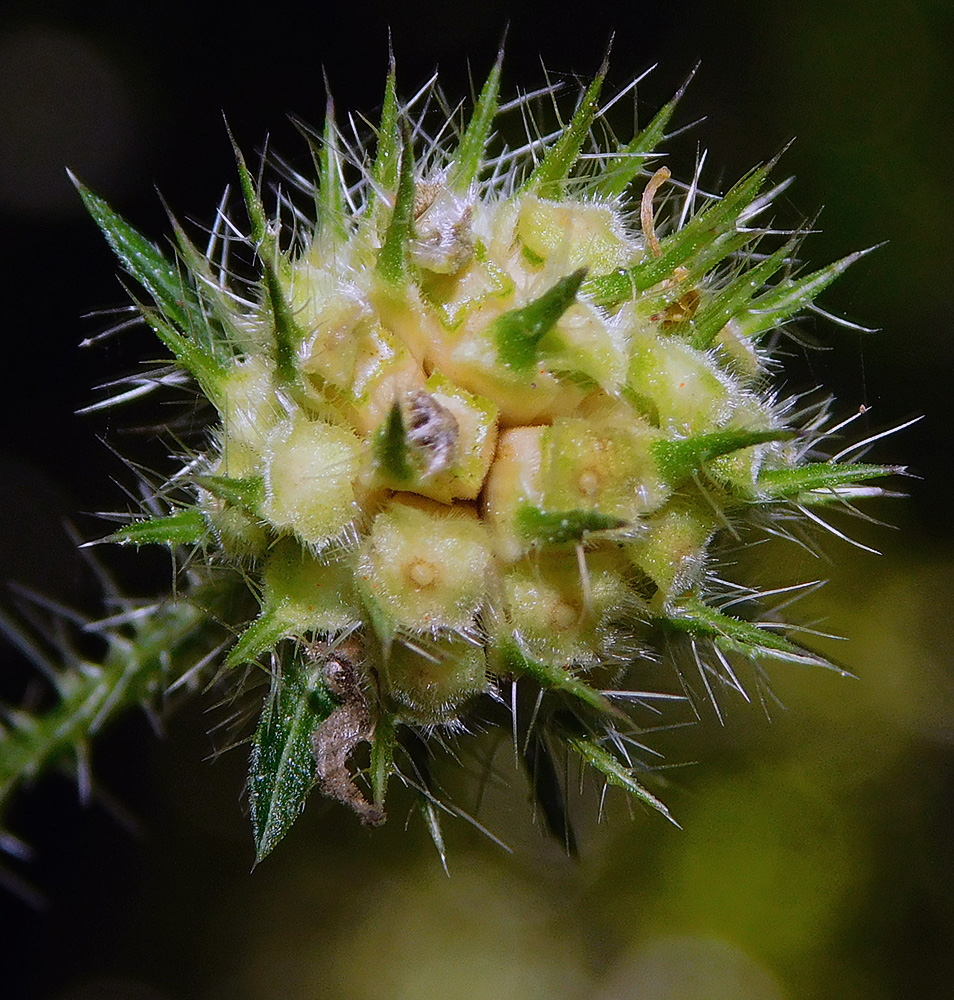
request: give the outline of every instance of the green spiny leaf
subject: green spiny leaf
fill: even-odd
[[[560,198],[563,193],[563,182],[575,163],[597,113],[599,97],[608,67],[608,56],[594,79],[588,87],[570,121],[559,138],[550,148],[525,182],[524,189],[536,191],[542,198]]]
[[[345,193],[339,166],[338,136],[334,115],[334,105],[330,95],[326,102],[325,123],[320,147],[317,153],[318,183],[316,194],[317,225],[319,234],[325,239],[342,240],[346,237],[345,214]]]
[[[85,187],[72,173],[68,172],[82,199],[87,210],[104,234],[110,246],[128,271],[146,290],[169,321],[183,330],[191,331],[197,317],[201,316],[195,292],[174,261],[167,259],[154,244],[150,242],[111,209],[107,202]]]
[[[224,666],[229,669],[254,661],[266,651],[273,648],[287,633],[288,625],[275,609],[266,608],[242,633],[225,658]]]
[[[144,308],[142,312],[146,321],[160,339],[175,356],[180,365],[188,371],[196,380],[209,401],[221,411],[223,400],[223,387],[227,374],[227,369],[223,363],[211,353],[166,322],[157,312]]]
[[[606,697],[580,679],[567,667],[535,660],[527,656],[514,643],[508,643],[503,650],[504,659],[509,668],[533,677],[542,687],[564,692],[604,714],[619,715],[618,711]]]
[[[592,188],[594,195],[604,198],[612,198],[620,196],[641,171],[646,157],[653,153],[665,136],[665,130],[692,77],[691,75],[670,101],[662,107],[648,125],[606,162],[599,177],[595,179]]]
[[[398,483],[408,482],[414,477],[415,471],[410,459],[410,449],[407,435],[399,403],[395,400],[384,423],[374,440],[373,448],[376,461],[380,469],[391,479]]]
[[[786,429],[771,429],[756,431],[741,429],[729,429],[678,439],[661,438],[653,442],[651,448],[661,475],[674,486],[688,478],[712,459],[745,448],[774,441],[791,439],[795,433]]]
[[[586,268],[581,268],[559,281],[531,303],[503,314],[494,321],[493,329],[498,355],[502,364],[518,370],[527,369],[533,365],[537,357],[536,348],[540,340],[549,332],[575,300],[577,292],[586,274]]]
[[[311,736],[334,709],[334,704],[321,684],[297,661],[290,661],[280,673],[273,673],[271,691],[254,736],[250,763],[249,794],[257,863],[262,861],[287,832],[300,813],[315,779],[315,762]]]
[[[830,667],[828,661],[774,632],[759,627],[755,624],[723,613],[696,598],[690,598],[679,603],[668,616],[659,620],[662,627],[713,640],[724,651],[737,652],[751,658],[766,658],[802,664]]]
[[[181,259],[196,280],[196,311],[202,316],[202,322],[191,326],[191,332],[202,348],[222,361],[228,361],[233,355],[230,343],[243,343],[244,335],[235,322],[235,299],[223,290],[209,260],[192,242],[176,219],[169,213]]]
[[[422,793],[419,797],[419,806],[426,826],[440,858],[444,872],[448,873],[446,850],[441,828],[439,811],[433,799]]]
[[[496,62],[483,87],[470,120],[458,145],[448,180],[448,186],[452,191],[465,192],[477,177],[483,158],[484,151],[497,111],[498,100],[503,54],[502,48]]]
[[[404,143],[400,167],[400,174],[395,202],[385,238],[377,257],[376,271],[389,285],[404,286],[408,279],[408,245],[414,234],[414,170],[413,149],[408,136]]]
[[[124,544],[160,544],[169,546],[194,545],[201,541],[207,533],[207,525],[201,512],[193,508],[176,511],[172,514],[130,524],[111,535],[109,541]]]
[[[757,236],[755,232],[741,232],[736,229],[740,216],[756,197],[775,163],[769,163],[751,171],[738,181],[723,198],[714,202],[695,215],[681,229],[660,240],[661,256],[647,256],[630,268],[595,278],[588,282],[585,290],[599,305],[613,305],[632,297],[665,280],[677,267],[685,264],[694,275],[698,270],[698,258],[704,255],[707,269]]]
[[[101,662],[95,663],[83,659],[82,669],[66,669],[57,687],[58,700],[51,706],[34,714],[23,712],[12,717],[8,714],[0,728],[0,810],[22,784],[54,766],[73,767],[89,739],[124,712],[144,702],[151,701],[177,679],[194,670],[220,642],[221,634],[205,610],[189,602],[171,602],[140,609],[142,613],[130,614],[119,627],[103,627],[103,623],[90,623],[107,646]],[[218,588],[212,597],[226,596],[226,604],[236,596],[228,586]],[[59,651],[65,664],[70,665],[76,653],[64,645]],[[9,630],[4,615],[0,615],[0,630]]]
[[[242,191],[250,221],[251,235],[262,264],[265,290],[271,308],[275,340],[274,346],[276,369],[280,379],[286,385],[294,384],[300,379],[295,360],[296,350],[304,335],[297,323],[283,292],[280,270],[281,255],[277,240],[270,226],[255,182],[248,169],[243,155],[232,138]]]
[[[232,505],[240,507],[253,514],[257,514],[261,508],[265,495],[263,478],[259,476],[237,478],[215,475],[196,476],[196,483],[218,498]]]
[[[371,745],[371,756],[370,765],[373,800],[383,811],[389,779],[394,770],[393,757],[396,740],[395,722],[392,716],[382,713],[377,720]]]
[[[392,54],[390,61],[381,118],[377,134],[377,147],[375,159],[372,169],[372,177],[376,185],[388,191],[394,190],[398,183],[401,151],[401,139],[398,127],[398,106],[396,88],[396,65]]]
[[[617,529],[626,525],[627,521],[593,510],[577,509],[561,511],[544,511],[534,505],[522,503],[516,513],[516,525],[518,533],[527,540],[549,545],[563,544],[580,541],[590,533]]]
[[[799,279],[787,279],[767,291],[753,302],[750,311],[735,318],[735,327],[741,337],[754,338],[765,332],[776,328],[783,322],[807,306],[842,273],[851,265],[874,248],[853,253],[833,263]]]
[[[739,274],[686,324],[689,341],[693,347],[703,350],[709,347],[713,340],[726,323],[747,308],[753,298],[763,287],[765,283],[789,258],[795,242],[788,242],[768,257],[751,268]]]
[[[800,467],[762,470],[757,480],[756,491],[760,498],[778,500],[786,499],[801,502],[823,503],[838,500],[847,487],[872,479],[903,473],[903,467],[855,463],[836,463],[822,462],[804,465]]]
[[[275,240],[269,230],[267,217],[259,195],[258,188],[247,166],[245,159],[234,138],[229,130],[229,137],[231,141],[239,175],[240,184],[250,223],[250,232],[252,240],[259,250],[266,243]]]
[[[656,810],[676,825],[674,820],[666,806],[637,781],[631,768],[625,766],[611,753],[601,746],[591,737],[568,735],[567,740],[569,747],[575,751],[589,764],[601,772],[609,783],[625,790]]]

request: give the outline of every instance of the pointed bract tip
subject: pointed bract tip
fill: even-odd
[[[602,78],[606,76],[609,66],[610,57],[615,38],[615,31],[610,33],[604,52],[604,55],[597,75]]]
[[[836,263],[836,267],[844,262],[845,267],[849,266],[856,261],[885,246],[891,241],[885,240],[847,255]]]
[[[784,143],[777,153],[764,164],[764,168],[767,174],[773,171],[782,157],[790,148],[794,144],[796,137],[792,136],[788,141]]]
[[[510,23],[506,21],[498,48],[496,63],[497,67],[501,65],[504,57],[504,52],[510,27]]]
[[[239,170],[247,172],[247,165],[243,154],[233,133],[225,112],[223,110],[222,116],[229,142],[232,148]]]
[[[677,102],[681,100],[701,66],[701,60],[695,64],[682,84],[672,98],[672,102]]]
[[[326,67],[322,66],[322,76],[326,97],[326,119],[333,119],[334,115],[334,103],[331,89]]]

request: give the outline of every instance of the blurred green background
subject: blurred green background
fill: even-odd
[[[253,874],[251,838],[242,800],[244,750],[210,764],[211,699],[171,716],[161,741],[138,716],[108,732],[95,757],[104,797],[84,811],[69,783],[53,776],[20,801],[10,820],[37,853],[20,871],[45,895],[46,910],[34,911],[8,892],[0,896],[0,994],[26,1000],[266,1000],[456,997],[501,1000],[719,1000],[948,998],[954,995],[954,585],[951,507],[954,226],[954,9],[948,1],[587,3],[572,7],[528,2],[279,4],[149,3],[37,1],[0,7],[0,281],[5,376],[0,394],[0,573],[82,607],[94,594],[61,524],[68,516],[86,538],[102,529],[85,511],[124,507],[133,478],[99,438],[135,459],[162,460],[126,429],[137,413],[77,418],[97,383],[130,369],[153,346],[139,333],[92,350],[77,347],[104,324],[82,314],[124,303],[111,257],[62,173],[66,163],[149,235],[169,231],[156,187],[181,218],[208,221],[234,167],[221,113],[247,152],[263,143],[300,160],[303,146],[285,114],[321,121],[326,70],[338,107],[373,115],[383,90],[389,26],[405,95],[439,67],[446,92],[459,97],[486,73],[508,21],[506,76],[510,89],[541,84],[541,59],[554,73],[592,75],[615,28],[610,84],[619,87],[658,62],[637,93],[645,121],[702,60],[676,121],[707,119],[673,141],[667,163],[685,177],[700,149],[709,149],[704,182],[718,190],[796,137],[777,171],[798,176],[779,204],[782,224],[821,215],[803,251],[814,266],[887,239],[825,295],[824,307],[881,331],[866,335],[810,320],[805,329],[830,349],[808,352],[793,344],[786,391],[829,385],[846,415],[864,404],[870,433],[923,413],[920,424],[878,445],[873,458],[910,465],[909,500],[883,501],[876,511],[897,530],[856,522],[852,535],[885,551],[879,558],[827,539],[827,561],[772,547],[758,553],[769,575],[832,581],[800,606],[800,617],[851,641],[818,641],[859,679],[780,665],[771,676],[784,709],[725,701],[725,718],[662,734],[654,744],[673,766],[664,795],[682,831],[609,795],[599,823],[597,790],[588,785],[576,809],[582,855],[571,861],[531,822],[525,782],[502,747],[477,816],[513,849],[509,854],[461,821],[448,828],[449,879],[419,823],[395,800],[388,827],[371,835],[341,810],[314,800],[286,842]],[[164,561],[118,556],[118,573],[134,591],[169,583]],[[23,697],[22,666],[0,652],[0,696]],[[469,809],[475,793],[447,768],[442,775]],[[479,740],[467,768],[473,777],[495,748]]]

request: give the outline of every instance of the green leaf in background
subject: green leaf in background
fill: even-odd
[[[257,864],[265,858],[286,833],[300,813],[315,779],[315,763],[311,735],[335,708],[318,677],[317,669],[309,669],[296,658],[290,661],[281,674],[272,674],[272,688],[254,737],[250,764],[249,795]]]

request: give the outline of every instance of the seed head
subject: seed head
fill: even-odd
[[[715,698],[713,684],[742,691],[745,664],[758,680],[768,659],[825,665],[781,624],[740,616],[740,594],[754,607],[758,592],[714,573],[720,550],[764,530],[795,536],[832,508],[880,493],[868,483],[898,469],[826,458],[825,439],[845,427],[828,421],[828,406],[780,402],[773,387],[776,335],[859,255],[806,274],[796,273],[794,235],[776,246],[756,221],[771,205],[770,165],[755,167],[720,197],[677,186],[656,157],[675,99],[629,142],[615,141],[599,109],[606,66],[583,91],[566,124],[548,135],[530,99],[514,102],[528,133],[516,149],[504,143],[498,59],[466,121],[451,113],[435,83],[402,105],[391,66],[380,124],[366,143],[338,130],[331,105],[321,134],[305,130],[318,176],[286,172],[272,191],[273,209],[237,151],[246,225],[223,201],[205,254],[176,225],[176,256],[162,254],[82,184],[79,192],[123,263],[151,297],[141,313],[209,404],[206,431],[158,498],[164,508],[122,528],[113,540],[191,550],[180,599],[202,608],[213,590],[235,595],[223,617],[234,633],[221,662],[239,686],[267,676],[268,690],[253,741],[250,786],[257,855],[261,859],[287,831],[313,784],[370,823],[383,822],[388,781],[396,775],[417,793],[440,847],[436,794],[420,740],[465,738],[468,728],[501,725],[514,733],[549,822],[569,841],[554,758],[569,753],[666,816],[634,747],[645,738],[648,703],[690,699],[697,684],[666,660],[687,653],[698,666],[702,689]],[[371,744],[365,766],[354,751]]]

